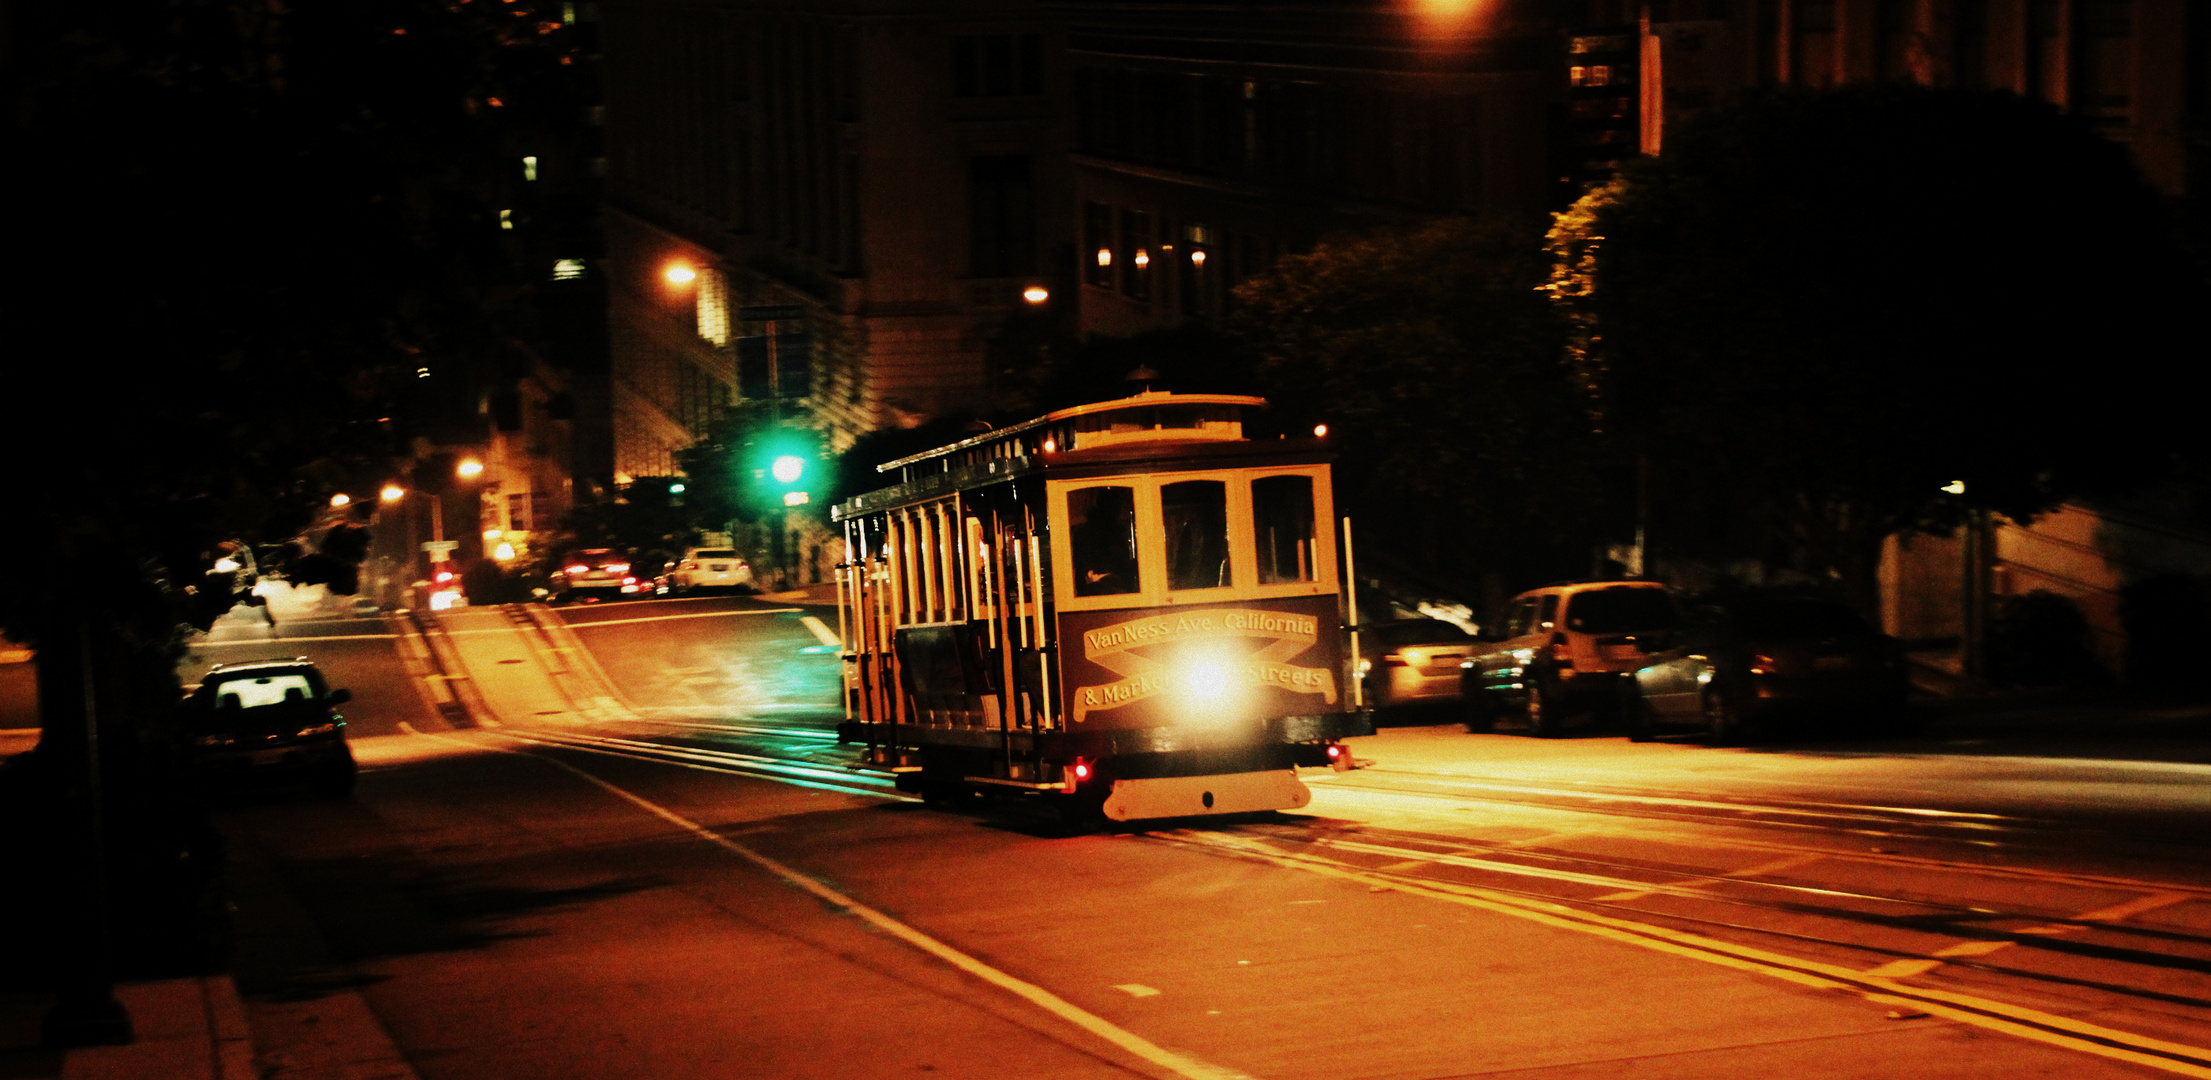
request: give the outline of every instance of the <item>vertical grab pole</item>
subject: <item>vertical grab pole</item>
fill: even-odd
[[[835,568],[836,573],[839,647],[842,672],[841,682],[846,683],[840,687],[845,707],[845,719],[849,723],[853,718],[858,677],[858,663],[857,652],[854,648],[850,627],[855,620],[847,620],[848,580],[852,558],[851,543],[846,540],[844,557]]]
[[[1039,663],[1039,681],[1042,728],[1053,719],[1052,694],[1048,652],[1050,645],[1046,632],[1046,623],[1042,598],[1044,586],[1043,571],[1038,535],[1033,529],[1028,536],[1033,589],[1036,641]]]
[[[1348,609],[1350,655],[1349,664],[1353,708],[1364,708],[1363,683],[1358,668],[1361,658],[1359,643],[1359,616],[1356,604],[1356,580],[1351,521],[1347,515],[1342,520],[1342,529],[1345,571],[1345,592]]]

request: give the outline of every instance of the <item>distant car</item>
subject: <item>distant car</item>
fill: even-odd
[[[686,595],[702,589],[747,590],[754,585],[754,576],[749,564],[735,550],[728,548],[693,548],[686,551],[682,559],[676,562],[667,574],[668,590],[677,595]]]
[[[1456,701],[1461,695],[1460,666],[1479,642],[1459,626],[1437,619],[1418,618],[1379,623],[1363,628],[1360,637],[1360,671],[1367,703],[1378,709],[1422,701]]]
[[[1701,731],[1715,744],[1732,744],[1752,733],[1779,733],[1784,726],[1839,721],[1860,728],[1886,729],[1901,721],[1909,687],[1901,646],[1839,602],[1811,596],[1747,595],[1696,608],[1684,619],[1682,640],[1635,673],[1636,694],[1628,715],[1629,736],[1639,741],[1670,732]]]
[[[614,599],[649,592],[652,587],[634,574],[628,558],[610,548],[572,550],[563,556],[560,564],[550,576],[549,591],[554,602],[560,603],[583,599]]]
[[[1490,731],[1501,718],[1523,717],[1528,733],[1543,738],[1561,734],[1567,717],[1586,713],[1607,717],[1618,713],[1633,672],[1649,663],[1650,655],[1671,646],[1679,614],[1669,589],[1659,582],[1637,580],[1575,583],[1549,586],[1522,593],[1510,602],[1494,633],[1461,667],[1469,730]]]
[[[329,689],[316,664],[305,658],[216,665],[186,699],[183,707],[194,772],[209,787],[226,790],[250,784],[302,783],[320,795],[336,798],[351,793],[358,770],[346,738],[346,722],[335,709],[352,698],[346,689]]]

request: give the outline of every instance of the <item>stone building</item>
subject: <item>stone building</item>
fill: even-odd
[[[988,346],[1012,319],[1049,318],[1072,263],[1062,111],[1064,75],[1060,37],[1033,4],[1011,0],[787,2],[735,5],[679,0],[629,0],[604,5],[608,147],[607,253],[617,478],[671,474],[673,452],[701,434],[738,397],[772,400],[816,422],[836,449],[868,430],[986,406],[992,393]]]

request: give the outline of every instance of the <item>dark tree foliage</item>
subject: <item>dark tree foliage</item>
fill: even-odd
[[[1739,517],[1791,548],[1809,568],[1835,575],[1870,609],[1881,541],[1898,530],[1944,527],[1979,509],[2026,520],[2066,499],[2126,488],[2164,468],[2184,427],[2176,410],[2181,316],[2200,309],[2199,281],[2170,239],[2163,207],[2117,145],[2050,107],[2009,94],[1872,86],[1765,96],[1670,132],[1662,156],[1637,161],[1563,215],[1552,235],[1557,294],[1577,324],[1576,352],[1595,417],[1610,439],[1651,461],[1658,515]],[[1963,497],[1940,490],[1963,480]]]
[[[266,571],[348,592],[367,543],[355,511],[332,513],[330,495],[373,491],[420,416],[502,347],[502,320],[522,292],[501,243],[496,207],[507,206],[521,170],[502,140],[505,110],[532,100],[509,89],[559,65],[553,25],[522,4],[356,0],[284,5],[245,0],[121,0],[117,3],[13,5],[4,61],[15,277],[5,295],[11,416],[0,427],[0,450],[14,469],[7,532],[20,572],[0,583],[0,631],[37,648],[45,739],[7,772],[9,797],[36,800],[82,776],[86,698],[95,701],[117,832],[180,867],[176,792],[173,661],[180,628],[208,625],[230,607],[247,579],[216,564],[252,552]]]
[[[1537,234],[1504,225],[1453,218],[1319,245],[1311,254],[1290,257],[1238,289],[1237,332],[1258,356],[1257,379],[1283,416],[1328,423],[1340,447],[1337,491],[1371,534],[1397,533],[1408,555],[1440,571],[1488,568],[1515,579],[1552,573],[1561,551],[1575,565],[1596,500],[1596,450],[1568,368],[1561,361],[1565,323],[1539,290],[1548,273]]]

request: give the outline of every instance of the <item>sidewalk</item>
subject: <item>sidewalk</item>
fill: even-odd
[[[116,997],[131,1016],[135,1038],[131,1045],[54,1050],[39,1047],[39,1027],[53,1000],[52,995],[0,991],[0,1076],[15,1080],[256,1080],[260,1076],[244,1009],[232,979],[227,974],[122,984],[115,988]]]

